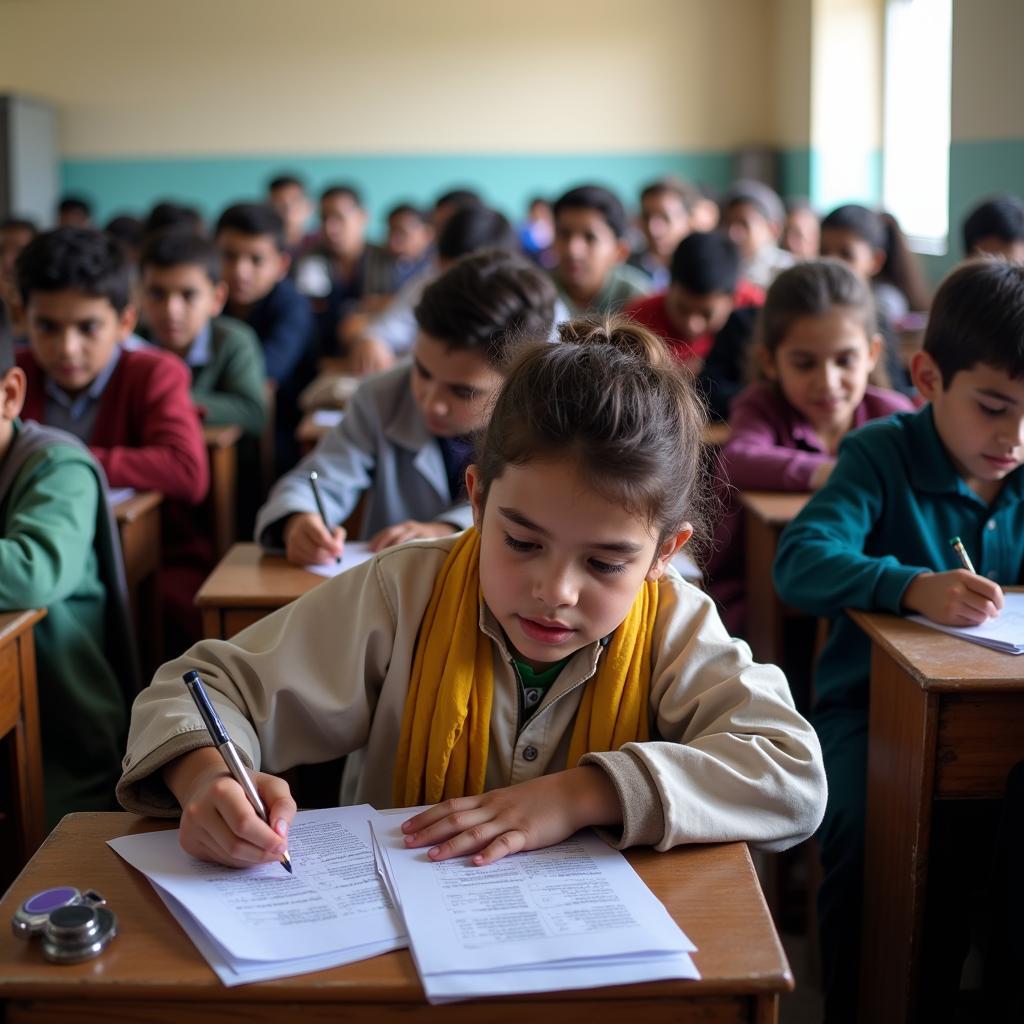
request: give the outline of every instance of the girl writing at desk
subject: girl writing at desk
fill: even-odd
[[[776,667],[753,664],[746,645],[727,636],[709,597],[681,579],[669,562],[701,524],[707,491],[701,440],[705,414],[686,377],[653,333],[615,320],[562,324],[561,343],[530,346],[511,369],[466,479],[476,526],[458,535],[403,544],[330,581],[227,641],[205,640],[162,668],[134,706],[119,798],[125,807],[145,814],[182,815],[181,845],[200,858],[238,866],[275,860],[284,849],[295,805],[278,771],[347,754],[340,802],[386,806],[435,805],[405,822],[406,841],[438,858],[473,854],[477,864],[560,841],[583,826],[604,826],[617,847],[747,840],[776,851],[806,838],[821,820],[825,791],[818,738],[794,709],[785,678]],[[236,744],[250,764],[271,825],[259,820],[211,742],[181,679],[197,669]]]

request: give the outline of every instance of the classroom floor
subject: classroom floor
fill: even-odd
[[[809,949],[807,936],[781,932],[781,938],[796,981],[795,991],[781,998],[780,1005],[779,1024],[820,1024],[822,1016],[822,994],[810,969]]]

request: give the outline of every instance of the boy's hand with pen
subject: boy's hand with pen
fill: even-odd
[[[164,768],[164,780],[181,805],[180,844],[186,852],[202,860],[238,867],[279,861],[286,850],[288,829],[297,811],[286,782],[279,777],[259,772],[249,773],[267,811],[269,825],[260,819],[239,784],[231,776],[220,753],[214,747],[204,747],[183,755]]]
[[[288,561],[300,566],[327,564],[341,557],[346,536],[346,530],[340,525],[329,531],[320,515],[313,513],[296,513],[289,517],[284,527],[283,536]]]
[[[939,573],[923,573],[914,578],[904,592],[902,603],[906,609],[922,614],[936,623],[960,627],[978,625],[998,615],[1004,602],[1002,590],[996,582],[963,568]]]

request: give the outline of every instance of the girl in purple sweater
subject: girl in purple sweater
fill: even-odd
[[[729,441],[723,450],[722,471],[730,485],[725,512],[716,539],[716,551],[708,567],[711,594],[724,606],[726,621],[735,632],[742,632],[744,581],[743,539],[738,505],[731,497],[731,491],[814,491],[822,486],[835,464],[837,449],[845,434],[871,420],[914,408],[910,398],[869,382],[878,378],[882,339],[877,332],[874,306],[868,286],[844,264],[834,260],[817,260],[796,265],[780,274],[769,290],[755,333],[754,366],[760,377],[732,402]]]

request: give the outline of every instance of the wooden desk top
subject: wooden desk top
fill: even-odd
[[[231,447],[239,441],[242,435],[242,428],[236,424],[218,425],[204,425],[202,429],[205,443],[207,448],[221,449]]]
[[[115,505],[113,509],[118,525],[134,522],[161,504],[163,498],[162,494],[156,491],[140,491]]]
[[[1002,692],[1024,692],[1024,655],[1018,656],[1001,653],[894,615],[851,610],[846,612],[869,637],[889,654],[923,689],[939,692],[967,691],[981,687]]]
[[[200,607],[281,607],[324,582],[324,578],[289,563],[283,556],[265,554],[257,543],[241,543],[232,546],[204,582],[196,596],[195,603]]]
[[[0,613],[0,648],[10,642],[29,629],[46,615],[46,609],[29,609],[25,610],[5,613]]]
[[[785,526],[794,519],[808,502],[812,494],[801,492],[761,492],[749,491],[738,493],[738,499],[742,506],[768,525],[777,526]]]
[[[0,917],[8,922],[17,906],[33,893],[58,884],[95,888],[105,896],[119,919],[119,935],[100,957],[82,964],[57,966],[45,962],[37,946],[14,937],[9,927],[0,928],[0,973],[4,998],[140,1000],[211,1001],[323,1002],[329,1000],[423,1004],[423,991],[408,951],[403,950],[334,969],[231,989],[222,985],[155,894],[148,882],[104,844],[107,838],[177,825],[124,813],[77,813],[65,817],[2,899]],[[692,995],[776,993],[793,989],[793,980],[743,843],[684,847],[662,854],[644,848],[628,852],[630,862],[700,950],[693,957],[703,976],[700,981],[653,982],[641,986],[644,998],[661,999]],[[572,1001],[595,993],[568,992],[515,998]],[[603,995],[636,996],[639,985],[599,990]]]

